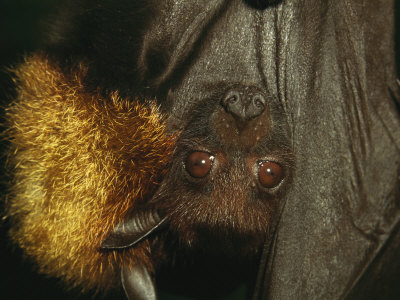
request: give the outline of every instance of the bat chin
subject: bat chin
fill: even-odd
[[[253,223],[251,219],[246,223],[242,224],[236,220],[219,220],[212,224],[208,223],[194,221],[182,223],[175,219],[172,223],[170,231],[173,236],[166,240],[177,240],[177,244],[186,251],[191,251],[202,254],[222,256],[231,258],[252,257],[257,256],[268,234],[268,226],[264,226],[249,228],[249,224]]]
[[[236,233],[232,236],[233,228],[224,228],[217,230],[212,230],[204,228],[201,230],[194,230],[195,240],[191,244],[203,251],[212,255],[220,255],[229,258],[241,259],[245,257],[253,257],[257,255],[261,249],[267,232],[256,231],[250,232]]]
[[[186,199],[178,204],[170,207],[171,214],[169,220],[169,230],[175,237],[170,239],[176,239],[179,245],[191,250],[198,251],[215,255],[224,255],[228,257],[249,257],[257,255],[262,247],[265,241],[270,235],[273,221],[274,211],[276,211],[277,199],[273,198],[260,200],[256,199],[249,200],[248,197],[238,195],[233,202],[232,198],[224,197],[209,199],[196,198],[191,201]]]

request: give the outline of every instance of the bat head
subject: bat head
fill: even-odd
[[[281,198],[290,181],[293,165],[293,156],[286,138],[287,134],[278,121],[282,121],[268,94],[258,88],[235,85],[227,88],[220,87],[217,93],[195,105],[185,117],[187,121],[183,127],[170,168],[152,202],[157,204],[170,221],[170,231],[176,234],[182,244],[192,247],[200,246],[212,251],[220,251],[241,256],[256,252],[264,241],[277,213]]]

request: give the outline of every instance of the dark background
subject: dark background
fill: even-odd
[[[46,20],[57,12],[57,7],[63,0],[0,0],[0,106],[5,107],[13,94],[11,81],[7,73],[7,68],[20,62],[24,54],[29,53],[40,47],[49,24]],[[6,234],[8,223],[0,220],[0,298],[5,300],[12,299],[75,299],[79,300],[90,299],[101,299],[92,295],[82,295],[76,290],[66,291],[60,282],[35,273],[34,266],[28,261],[23,259],[21,251],[10,244]],[[7,177],[3,168],[5,161],[4,156],[0,156],[0,211],[2,207],[6,192]],[[400,1],[396,1],[396,8],[396,42],[397,66],[400,71],[399,47],[400,41],[399,37],[400,27],[399,15],[400,7]],[[241,287],[223,299],[243,299],[246,293],[245,288]],[[164,293],[160,294],[160,300],[186,299]],[[109,299],[125,299],[119,295],[109,295]],[[4,141],[0,146],[1,153],[5,146]],[[0,122],[0,131],[4,129]]]

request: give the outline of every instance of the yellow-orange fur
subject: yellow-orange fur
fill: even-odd
[[[134,266],[135,260],[147,261],[147,248],[145,244],[133,250],[106,252],[99,251],[100,242],[113,227],[134,205],[136,201],[153,192],[164,170],[174,146],[174,138],[166,136],[163,120],[156,106],[151,102],[141,104],[135,99],[121,99],[116,92],[105,98],[100,94],[86,91],[83,82],[87,71],[85,67],[79,66],[66,73],[43,55],[36,54],[14,71],[18,88],[18,97],[7,110],[9,126],[8,136],[12,144],[10,156],[15,176],[7,214],[13,224],[10,235],[24,249],[26,254],[37,262],[40,272],[61,278],[71,285],[89,289],[105,290],[119,284],[119,266],[124,262]]]

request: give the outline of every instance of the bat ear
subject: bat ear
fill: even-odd
[[[101,249],[118,249],[127,248],[135,245],[142,240],[148,236],[157,229],[161,227],[165,223],[166,217],[162,218],[159,215],[156,209],[152,208],[142,209],[137,210],[128,218],[117,224],[111,233],[102,241],[101,245]]]

